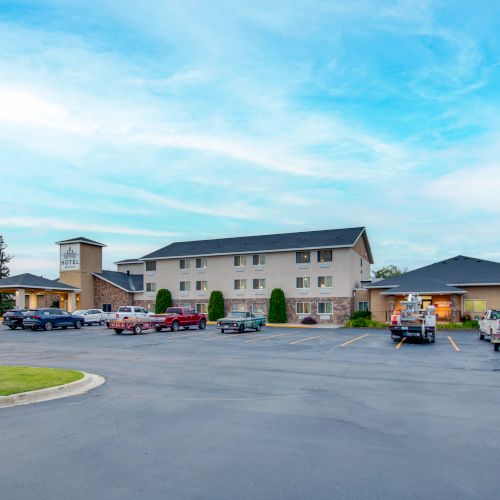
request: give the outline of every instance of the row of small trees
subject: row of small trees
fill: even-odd
[[[271,293],[268,319],[269,323],[287,323],[286,301],[284,293],[281,288],[274,288]],[[220,318],[224,317],[224,299],[221,291],[212,291],[210,297],[208,307],[208,320],[215,321]],[[172,307],[173,303],[171,291],[165,289],[161,289],[157,291],[155,310],[156,314],[161,314],[165,312],[167,308]]]

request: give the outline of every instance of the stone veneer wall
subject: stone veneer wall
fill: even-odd
[[[321,297],[287,298],[286,300],[288,321],[291,323],[300,323],[300,319],[296,312],[296,303],[298,302],[311,303],[311,314],[309,315],[321,324],[329,324],[342,325],[350,316],[353,309],[353,297],[333,297],[323,296]],[[317,313],[318,303],[322,302],[333,302],[333,313],[330,317],[330,319],[320,319],[320,315]]]
[[[94,307],[101,309],[104,304],[111,304],[111,310],[116,311],[118,307],[125,305],[135,305],[133,294],[125,291],[115,286],[114,286],[103,280],[94,276]]]

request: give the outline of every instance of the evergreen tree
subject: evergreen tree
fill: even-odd
[[[287,316],[286,305],[286,301],[284,291],[280,288],[276,288],[272,290],[270,299],[270,303],[268,319],[269,323],[285,323],[288,321]]]
[[[155,312],[157,314],[161,314],[165,313],[166,309],[173,306],[173,304],[171,292],[168,290],[163,288],[158,290],[156,297]]]
[[[210,297],[208,307],[208,319],[211,321],[215,321],[219,319],[224,317],[224,300],[223,295],[221,291],[212,291]]]

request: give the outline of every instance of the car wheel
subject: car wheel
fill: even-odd
[[[53,322],[47,321],[44,326],[44,329],[47,331],[49,331],[53,329],[53,324],[51,323]]]
[[[494,346],[494,351],[498,352],[500,348],[500,344],[499,343],[495,343]]]
[[[256,333],[257,332],[261,331],[261,326],[262,325],[258,324],[255,329]]]
[[[27,328],[23,325],[20,325],[21,329],[24,330]]]
[[[30,327],[32,331],[36,331],[37,329],[37,327],[35,326],[31,326],[33,327]]]
[[[11,330],[15,330],[17,327],[14,325],[8,325],[8,326]]]
[[[484,334],[480,333],[479,336],[479,340],[484,340]]]
[[[134,335],[138,335],[142,333],[142,326],[140,325],[136,325],[133,327],[133,331]]]
[[[401,341],[401,338],[395,337],[392,338],[393,342],[397,342]]]
[[[178,321],[174,321],[171,326],[171,331],[176,332],[179,330],[179,323]]]
[[[245,329],[245,328],[244,324],[240,324],[238,329],[239,333],[244,333]]]
[[[221,333],[225,333],[225,330],[223,329],[221,329]]]
[[[74,324],[74,328],[76,329],[80,329],[82,326],[82,325],[80,320],[76,320]]]
[[[432,333],[429,338],[429,340],[428,338],[429,343],[435,343],[435,333]]]
[[[198,328],[202,330],[206,328],[206,322],[203,318],[199,323]]]
[[[107,323],[103,320],[100,320],[98,324],[101,326],[103,326]]]

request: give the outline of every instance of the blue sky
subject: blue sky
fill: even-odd
[[[15,1],[3,0],[0,6],[0,230],[15,257],[10,271],[58,276],[56,240],[83,235],[106,243],[105,264],[110,269],[114,260],[141,256],[173,241],[366,225],[378,267],[391,263],[411,268],[461,253],[500,261],[500,60],[499,3],[494,1],[408,1],[366,2],[275,0],[245,2],[223,1]]]

